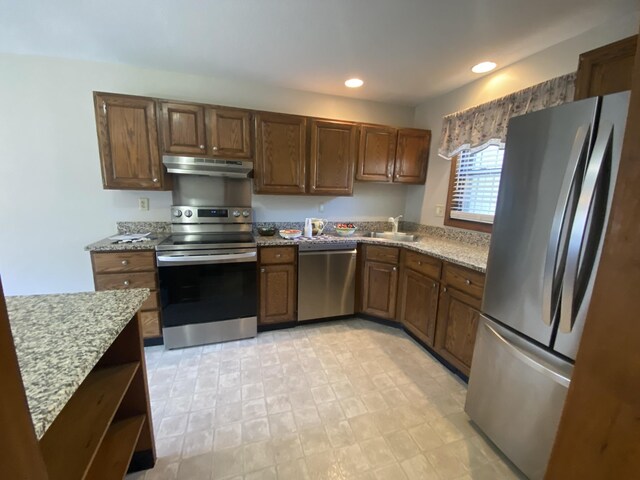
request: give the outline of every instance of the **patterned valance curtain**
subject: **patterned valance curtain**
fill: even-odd
[[[506,138],[507,124],[512,117],[559,105],[574,99],[576,72],[558,77],[481,105],[459,112],[444,117],[441,137],[438,152],[441,157],[450,159],[462,150],[482,148],[489,144],[503,144]]]

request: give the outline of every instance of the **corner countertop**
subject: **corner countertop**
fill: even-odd
[[[85,247],[85,251],[120,251],[143,250],[154,250],[156,246],[168,237],[170,233],[152,233],[151,240],[134,243],[116,243],[108,237],[93,243]]]
[[[301,238],[293,240],[284,239],[276,235],[271,237],[256,236],[257,245],[262,246],[297,245],[304,242],[325,243],[345,243],[352,242],[402,247],[414,251],[425,254],[484,273],[486,268],[489,247],[485,245],[477,245],[433,235],[421,235],[417,233],[417,242],[402,242],[385,239],[381,239],[362,236],[341,237],[329,235],[323,235],[309,240]]]
[[[92,369],[128,323],[149,295],[149,289],[126,290],[47,295],[6,297],[8,313],[19,365],[36,434],[40,439]]]

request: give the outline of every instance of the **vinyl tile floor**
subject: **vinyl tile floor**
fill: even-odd
[[[252,339],[170,351],[161,346],[146,348],[149,389],[158,460],[154,469],[126,476],[128,480],[186,479],[201,480],[256,480],[260,479],[299,480],[411,480],[426,479],[495,480],[523,478],[474,427],[463,410],[467,386],[401,330],[360,319],[351,319],[262,333]]]

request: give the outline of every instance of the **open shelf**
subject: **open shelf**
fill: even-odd
[[[97,480],[101,479],[108,480],[116,478],[123,478],[127,471],[142,428],[146,419],[145,414],[121,420],[114,423],[110,426],[91,465],[87,478],[93,480]]]
[[[84,478],[107,432],[114,428],[113,435],[121,436],[123,430],[130,434],[131,425],[124,425],[115,429],[120,422],[111,425],[114,416],[133,378],[140,366],[139,361],[95,370],[90,373],[54,421],[40,441],[40,448],[51,480],[72,480]],[[138,427],[137,436],[144,421],[144,415]]]

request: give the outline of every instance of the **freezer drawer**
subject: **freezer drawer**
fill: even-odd
[[[570,380],[572,368],[570,364],[563,362],[481,315],[481,322],[478,329],[466,402],[465,411],[480,428],[526,476],[532,479],[542,479],[548,462]]]

